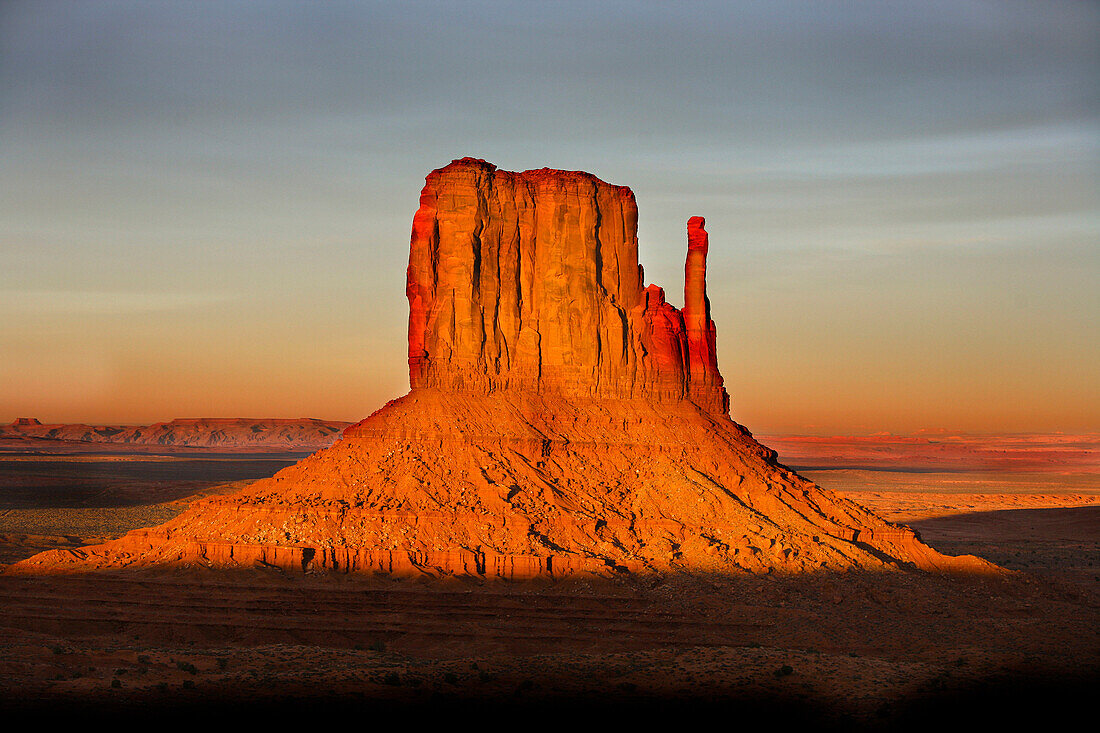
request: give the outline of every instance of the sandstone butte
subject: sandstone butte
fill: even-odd
[[[631,573],[787,573],[858,570],[995,571],[995,567],[973,556],[948,557],[923,544],[911,529],[887,522],[861,506],[820,488],[787,468],[729,416],[729,401],[718,367],[706,285],[708,238],[703,217],[688,219],[684,309],[674,308],[655,284],[646,286],[638,258],[636,201],[629,188],[608,184],[587,173],[545,169],[514,173],[468,157],[428,174],[413,222],[408,271],[410,392],[345,430],[338,442],[236,494],[205,498],[165,525],[136,531],[103,545],[42,553],[10,567],[9,572],[62,572],[151,565],[234,567],[274,566],[288,570],[502,578]]]

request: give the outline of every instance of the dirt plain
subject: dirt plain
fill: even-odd
[[[949,715],[988,723],[1056,709],[1059,717],[1084,706],[1100,665],[1100,481],[1095,473],[940,472],[833,469],[805,473],[823,487],[845,493],[888,519],[910,523],[938,550],[983,556],[1011,571],[1000,577],[944,576],[916,573],[806,574],[795,576],[666,576],[514,582],[436,578],[402,579],[257,571],[151,570],[50,577],[0,576],[0,706],[11,711],[175,720],[229,710],[283,723],[297,716],[397,709],[423,717],[502,709],[528,714],[530,727],[562,716],[608,712],[641,720],[716,712],[826,728],[919,725]],[[295,457],[118,455],[69,457],[0,455],[0,562],[10,563],[44,549],[92,543],[171,518],[197,496],[236,491]]]

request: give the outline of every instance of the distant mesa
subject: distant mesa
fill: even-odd
[[[923,431],[910,435],[879,434],[864,436],[767,436],[768,443],[777,450],[784,463],[810,470],[819,469],[849,469],[935,471],[1056,472],[1064,474],[1100,474],[1100,434],[955,434],[944,432],[930,433]]]
[[[0,426],[0,447],[25,447],[38,450],[48,450],[55,447],[71,448],[80,446],[185,448],[249,451],[313,451],[329,446],[350,423],[309,418],[289,419],[205,418],[176,419],[151,425],[44,424],[33,418],[20,418],[6,426]]]
[[[273,566],[292,571],[357,572],[420,576],[464,575],[506,579],[650,573],[794,573],[862,569],[985,572],[996,568],[974,557],[947,557],[924,545],[910,528],[889,523],[861,506],[826,491],[776,462],[776,456],[728,417],[729,401],[718,366],[705,277],[709,242],[702,216],[688,220],[684,308],[675,308],[656,285],[646,285],[637,255],[637,208],[632,191],[581,172],[544,169],[515,173],[467,157],[428,174],[413,221],[407,284],[410,309],[408,340],[411,391],[347,430],[335,444],[236,494],[205,498],[171,521],[103,545],[41,554],[10,567],[9,572],[59,572],[147,565]]]

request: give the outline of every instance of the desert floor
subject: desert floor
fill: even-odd
[[[785,577],[656,577],[528,582],[285,575],[276,571],[147,571],[60,577],[0,576],[0,709],[53,714],[152,716],[163,723],[194,713],[243,712],[273,720],[395,708],[421,716],[495,710],[537,711],[525,727],[560,717],[612,711],[646,720],[665,714],[685,721],[709,712],[729,713],[727,725],[759,714],[777,723],[807,723],[819,728],[933,724],[946,715],[1018,722],[1031,713],[1061,718],[1085,707],[1100,669],[1100,477],[1095,474],[1002,474],[829,470],[806,472],[811,479],[918,529],[926,541],[945,552],[978,554],[1014,571],[1001,577],[947,577],[908,573],[840,574]],[[8,563],[50,547],[73,547],[167,520],[195,496],[234,490],[287,464],[293,457],[256,457],[22,456],[0,454],[0,562]]]

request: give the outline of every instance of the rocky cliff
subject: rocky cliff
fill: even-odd
[[[462,159],[429,174],[414,218],[408,271],[410,392],[349,429],[336,444],[236,494],[202,500],[169,523],[100,546],[41,554],[11,567],[10,572],[54,572],[156,564],[231,567],[273,566],[296,571],[361,572],[439,576],[457,574],[509,579],[589,573],[788,573],[860,569],[993,570],[984,560],[943,556],[920,542],[915,534],[821,488],[775,462],[775,455],[729,418],[706,291],[707,234],[701,216],[688,220],[684,309],[669,304],[659,286],[645,286],[637,260],[636,207],[632,192],[584,173],[548,170],[508,173],[480,160]]]
[[[638,262],[637,206],[631,189],[608,184],[589,174],[545,169],[512,174],[483,161],[464,158],[428,175],[414,219],[407,282],[410,311],[409,338],[410,383],[413,389],[432,387],[455,392],[486,394],[496,392],[554,394],[569,398],[627,398],[639,396],[664,401],[690,399],[711,412],[726,413],[728,403],[717,366],[705,284],[707,237],[701,216],[690,219],[684,312],[666,303],[662,289],[643,286],[644,273]]]

